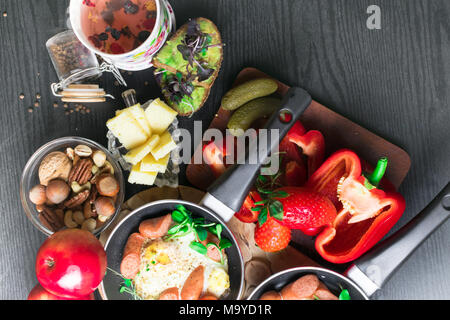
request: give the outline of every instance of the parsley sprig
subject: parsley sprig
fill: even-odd
[[[203,217],[193,217],[191,212],[187,208],[182,205],[178,205],[172,213],[172,219],[176,224],[168,230],[168,234],[164,239],[167,241],[176,238],[183,237],[193,232],[195,235],[196,241],[192,241],[189,246],[193,250],[201,254],[206,256],[209,247],[216,247],[220,255],[222,264],[224,264],[224,257],[222,251],[232,246],[232,242],[228,239],[222,236],[223,226],[217,223],[207,223]],[[206,246],[201,242],[207,240],[208,232],[216,235],[219,240],[219,244],[212,242],[207,243]]]

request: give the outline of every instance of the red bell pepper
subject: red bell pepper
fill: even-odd
[[[288,133],[287,136],[290,142],[294,143],[302,149],[304,155],[308,156],[308,175],[311,176],[319,167],[323,162],[325,154],[325,143],[324,138],[321,132],[316,130],[312,130],[308,131],[304,128],[300,121],[297,121]]]
[[[384,191],[378,188],[386,169],[388,159],[381,159],[372,174],[363,174],[359,157],[352,151],[344,149],[335,153],[329,158],[322,165],[308,180],[307,186],[326,196],[335,204],[338,214],[332,225],[324,228],[317,237],[315,243],[316,250],[325,259],[333,263],[345,263],[356,259],[371,248],[389,232],[402,215],[405,209],[405,200],[400,194],[394,191]]]

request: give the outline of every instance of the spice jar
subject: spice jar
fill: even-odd
[[[46,46],[57,74],[60,81],[63,81],[74,74],[83,70],[90,69],[89,72],[83,74],[83,78],[93,78],[98,77],[103,73],[98,69],[99,64],[95,54],[83,45],[78,39],[72,30],[68,30],[54,36],[47,41]]]

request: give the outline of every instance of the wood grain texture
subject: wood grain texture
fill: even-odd
[[[221,96],[229,89],[238,72],[245,67],[253,66],[288,84],[301,86],[310,92],[314,99],[401,147],[411,155],[413,168],[400,189],[407,201],[407,210],[398,225],[402,225],[423,208],[450,179],[450,113],[450,2],[443,0],[379,0],[375,1],[353,0],[171,0],[180,26],[190,17],[203,16],[216,22],[226,43],[223,68],[206,104],[193,118],[181,120],[181,127],[193,130],[193,120],[202,120],[204,129],[208,126],[218,108]],[[24,299],[35,284],[34,265],[35,255],[44,238],[25,217],[19,199],[19,183],[22,170],[29,156],[41,145],[54,138],[69,135],[80,135],[106,144],[106,121],[121,105],[120,100],[93,105],[90,115],[73,114],[65,117],[62,106],[54,110],[49,84],[57,80],[45,48],[46,39],[64,29],[68,0],[0,0],[0,12],[7,11],[7,17],[0,16],[0,137],[0,275],[1,299]],[[450,261],[450,225],[448,222],[430,238],[375,297],[381,299],[450,299],[450,277],[447,272]],[[130,87],[136,88],[140,102],[160,94],[152,78],[151,70],[124,75]],[[382,8],[382,30],[371,31],[366,28],[367,6],[374,3]],[[114,85],[113,76],[105,75],[99,84],[117,97],[125,89]],[[42,105],[31,114],[26,111],[35,101],[34,95],[40,92]],[[144,188],[126,187],[128,197]],[[26,95],[23,101],[18,98],[22,92]],[[181,183],[188,183],[182,174]]]

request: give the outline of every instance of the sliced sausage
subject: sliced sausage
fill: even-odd
[[[138,233],[134,233],[129,236],[129,237],[126,244],[123,255],[125,256],[131,253],[135,253],[140,254],[143,246],[146,240],[146,238],[140,234]]]
[[[136,276],[139,271],[140,267],[140,258],[139,254],[131,253],[123,257],[120,267],[121,274],[127,279],[132,279]]]
[[[218,300],[218,298],[213,295],[207,294],[203,296],[198,300]]]
[[[179,300],[179,289],[176,287],[172,287],[174,288],[169,288],[162,292],[159,297],[159,300]]]
[[[204,266],[200,265],[194,270],[192,272],[189,276],[185,282],[183,287],[181,291],[181,300],[198,300],[203,290],[204,282]]]
[[[314,294],[314,296],[321,300],[339,300],[326,286],[326,285],[321,282],[320,282],[318,288]]]
[[[153,240],[161,237],[167,234],[168,231],[172,222],[171,214],[161,217],[145,220],[140,224],[139,228],[139,232],[144,236]]]
[[[207,256],[212,260],[216,262],[220,262],[221,260],[221,258],[220,253],[218,248],[214,246],[209,246],[207,249]],[[208,234],[208,236],[206,240],[200,242],[204,245],[207,246],[208,243],[214,243],[217,245],[219,245],[219,241],[217,237],[216,236],[212,234]],[[222,254],[225,254],[225,250],[222,250]]]
[[[146,239],[145,237],[138,233],[134,233],[129,236],[126,244],[120,268],[120,270],[123,276],[128,279],[133,279],[139,271],[140,267],[140,253]]]
[[[315,293],[319,286],[319,280],[316,275],[307,275],[300,278],[294,282],[288,285],[281,290],[281,293],[283,300],[299,300],[311,297]]]
[[[280,293],[275,291],[269,291],[265,293],[260,297],[260,300],[282,300],[282,297]]]

